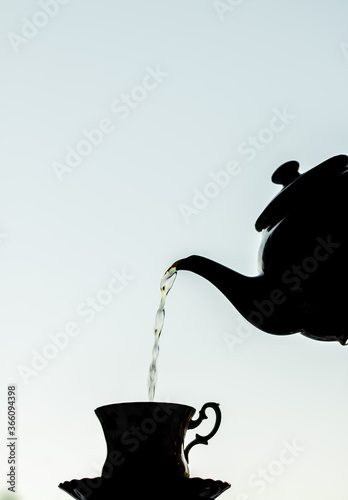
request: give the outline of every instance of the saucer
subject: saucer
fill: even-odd
[[[147,498],[150,496],[153,500],[163,500],[164,496],[168,500],[191,500],[214,499],[230,487],[230,483],[209,479],[204,479],[196,477],[191,478],[182,475],[154,478],[149,478],[145,481],[140,481],[135,474],[130,480],[126,481],[115,478],[105,478],[103,477],[76,479],[59,484],[59,488],[69,494],[76,500],[115,500],[117,497],[122,498],[130,498],[136,500],[142,497]]]

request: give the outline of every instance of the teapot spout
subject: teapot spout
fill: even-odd
[[[186,258],[179,260],[172,265],[171,269],[175,267],[177,271],[183,270],[190,271],[201,276],[206,279],[222,292],[225,296],[234,306],[244,318],[254,326],[265,332],[278,335],[285,335],[297,332],[300,330],[293,327],[297,322],[291,310],[285,296],[281,297],[279,293],[270,285],[263,274],[253,277],[243,275],[216,262],[201,256],[193,255]]]

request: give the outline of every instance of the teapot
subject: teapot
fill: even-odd
[[[257,219],[255,227],[262,237],[259,252],[259,274],[255,276],[245,276],[205,257],[194,255],[177,261],[170,267],[178,271],[185,270],[198,274],[215,285],[236,308],[246,320],[262,331],[277,335],[301,334],[312,339],[324,341],[339,341],[343,346],[348,343],[347,305],[348,301],[347,285],[348,281],[348,155],[337,155],[300,175],[298,161],[290,161],[280,166],[272,175],[272,182],[282,185],[282,189],[269,204]]]

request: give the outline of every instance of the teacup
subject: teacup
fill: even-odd
[[[217,432],[221,422],[221,412],[217,403],[206,403],[200,411],[197,419],[192,420],[195,411],[193,407],[174,403],[156,402],[132,402],[107,405],[97,408],[95,412],[101,422],[107,445],[107,457],[100,477],[76,479],[62,483],[58,486],[77,500],[112,500],[116,497],[138,499],[149,495],[154,500],[162,500],[165,496],[166,500],[200,500],[204,498],[214,500],[231,485],[222,481],[189,476],[188,455],[191,448],[197,444],[208,444],[208,440]],[[209,407],[215,411],[215,423],[211,432],[204,436],[196,434],[195,439],[184,448],[184,441],[187,430],[197,428],[206,417],[205,411]]]
[[[133,474],[141,471],[142,475],[153,474],[154,470],[161,474],[178,474],[189,476],[188,463],[188,453],[195,444],[208,444],[208,440],[216,434],[221,422],[221,412],[217,403],[208,403],[204,404],[196,420],[192,420],[195,411],[193,407],[175,403],[155,402],[131,402],[107,405],[97,408],[95,412],[101,423],[107,444],[107,457],[102,472],[103,477],[108,478],[129,472]],[[215,411],[216,419],[212,430],[206,437],[196,434],[196,438],[184,448],[184,442],[186,431],[198,427],[201,422],[207,418],[205,411],[209,407]]]

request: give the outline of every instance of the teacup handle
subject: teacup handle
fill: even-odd
[[[188,454],[192,447],[198,444],[203,444],[208,445],[208,440],[212,438],[216,433],[220,426],[221,422],[221,412],[218,403],[209,402],[209,403],[204,404],[199,413],[199,417],[195,420],[191,420],[189,424],[188,429],[193,429],[198,427],[203,420],[208,418],[205,412],[206,408],[212,408],[215,412],[216,416],[216,420],[215,425],[211,432],[205,436],[202,436],[196,433],[195,439],[190,443],[186,447],[184,451],[184,455],[188,464]]]

